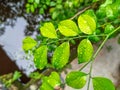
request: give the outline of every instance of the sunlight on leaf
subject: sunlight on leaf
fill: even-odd
[[[83,63],[89,61],[91,58],[93,54],[93,47],[91,43],[88,39],[83,39],[78,46],[77,50],[78,56],[78,61],[79,63]]]
[[[64,67],[68,62],[70,53],[70,49],[69,42],[65,42],[63,43],[59,46],[58,46],[54,52],[52,60],[52,64],[56,69],[60,69]]]
[[[93,34],[94,30],[95,32],[96,27],[96,23],[93,17],[90,16],[86,14],[83,14],[79,16],[78,21],[78,25],[81,31],[86,34]]]
[[[109,80],[109,79],[102,77],[94,77],[93,79],[92,77],[93,86],[94,90],[115,90],[115,86],[113,85],[112,81]]]
[[[52,72],[50,76],[48,77],[45,76],[42,81],[43,82],[40,88],[40,90],[55,90],[53,89],[57,86],[60,86],[61,82],[59,74],[56,72]]]
[[[34,62],[36,67],[41,70],[42,69],[47,65],[47,47],[48,46],[45,45],[41,46],[37,49],[36,50],[34,56]]]
[[[76,89],[80,89],[84,87],[86,83],[87,78],[87,74],[84,73],[79,71],[74,71],[70,72],[68,75],[67,73],[66,80],[67,85],[71,87]]]
[[[54,25],[50,22],[46,23],[40,28],[41,33],[44,37],[53,38],[57,38],[57,36]]]
[[[63,34],[65,36],[74,36],[78,35],[80,31],[79,31],[77,26],[76,23],[71,20],[64,20],[60,22],[58,28],[61,34]]]
[[[22,45],[23,50],[27,51],[31,49],[37,45],[37,42],[32,38],[28,36],[25,38],[24,37],[22,44],[23,42],[23,47]]]

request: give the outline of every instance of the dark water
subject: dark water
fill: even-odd
[[[4,54],[4,57],[7,57],[7,55],[10,59],[8,60],[14,61],[18,68],[28,75],[31,72],[35,70],[35,68],[33,64],[32,58],[33,57],[29,55],[28,57],[25,55],[23,50],[22,49],[22,41],[24,37],[29,35],[33,37],[34,38],[37,33],[39,33],[38,29],[39,25],[39,21],[44,19],[43,16],[32,14],[27,14],[25,11],[25,6],[26,0],[0,0],[0,45],[3,51],[4,50],[6,52],[6,56]],[[3,59],[2,57],[3,57],[1,53],[0,58],[0,64]],[[11,65],[8,64],[4,64],[6,65],[6,67]],[[26,56],[29,59],[31,60],[26,60]],[[1,52],[5,53],[2,51],[1,51]],[[4,63],[6,63],[5,61]],[[1,70],[0,72],[2,72]]]

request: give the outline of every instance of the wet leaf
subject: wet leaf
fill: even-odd
[[[42,69],[47,65],[47,47],[48,46],[45,45],[41,46],[37,49],[36,50],[34,54],[34,62],[36,67],[41,70]]]
[[[31,49],[37,45],[37,42],[32,38],[28,36],[25,38],[24,38],[22,43],[24,44],[22,46],[23,50],[27,51]]]
[[[60,22],[58,28],[61,34],[63,34],[65,36],[75,36],[79,34],[79,31],[77,26],[76,23],[71,20],[64,20]]]
[[[102,77],[94,77],[93,79],[92,77],[93,86],[94,90],[115,90],[115,86],[113,85],[112,81],[109,80],[109,79]]]
[[[68,42],[65,42],[63,43],[55,49],[52,60],[52,65],[57,69],[61,69],[62,68],[68,63],[70,51],[70,47]]]
[[[40,88],[38,89],[41,90],[53,90],[55,89],[48,84],[49,83],[43,82]]]
[[[77,50],[78,56],[78,61],[79,63],[83,63],[89,61],[91,58],[93,54],[93,47],[91,43],[88,39],[83,39],[78,46]]]
[[[48,76],[52,79],[54,79],[60,83],[61,82],[59,74],[56,72],[52,72],[50,76]]]
[[[81,31],[86,34],[93,34],[94,30],[95,32],[96,27],[96,23],[94,19],[94,18],[89,15],[85,14],[81,15],[80,15],[78,19],[78,25]]]
[[[55,90],[53,89],[57,86],[60,86],[61,83],[59,74],[56,72],[52,72],[50,76],[48,77],[44,77],[42,81],[43,81],[42,86],[41,85],[40,90]]]
[[[80,89],[84,87],[86,83],[87,78],[87,74],[84,73],[79,71],[73,71],[68,74],[67,75],[65,80],[66,80],[67,85],[71,87],[76,89]]]
[[[46,23],[40,28],[41,33],[44,37],[53,38],[57,38],[57,36],[54,25],[50,22]]]

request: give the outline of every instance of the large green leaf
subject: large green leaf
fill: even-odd
[[[40,28],[41,33],[44,37],[53,38],[57,38],[57,36],[54,25],[50,22],[46,23]]]
[[[87,74],[84,73],[79,71],[74,71],[70,72],[68,75],[67,73],[66,80],[67,85],[68,85],[73,88],[78,89],[83,88],[85,86],[87,77]]]
[[[37,42],[32,38],[28,36],[25,38],[24,37],[22,44],[23,42],[23,47],[22,45],[23,50],[27,51],[31,49],[37,45]]]
[[[79,63],[83,63],[89,61],[91,58],[93,54],[93,47],[91,43],[88,39],[83,39],[80,43],[77,49],[78,57],[78,61]]]
[[[92,77],[93,86],[94,90],[115,90],[115,88],[112,82],[112,81],[109,80],[109,79],[102,77],[94,77],[93,79]]]
[[[54,52],[52,60],[52,64],[56,69],[60,69],[64,67],[66,64],[66,62],[67,64],[69,59],[70,49],[69,42],[65,42],[63,43],[59,46],[58,46]]]
[[[35,65],[38,69],[42,69],[46,66],[47,62],[47,46],[45,45],[41,46],[35,51],[34,57],[34,61]]]
[[[64,20],[60,22],[58,28],[61,34],[63,34],[65,36],[75,36],[79,34],[79,31],[77,26],[76,23],[71,20]]]
[[[55,87],[60,86],[61,83],[59,74],[56,72],[52,72],[50,76],[48,77],[44,77],[43,80],[42,87],[41,85],[40,90],[54,90]]]
[[[94,30],[95,32],[96,27],[96,23],[94,19],[94,18],[89,15],[85,14],[83,14],[79,16],[78,21],[78,25],[81,31],[86,34],[93,34]]]

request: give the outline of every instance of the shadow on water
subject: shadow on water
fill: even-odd
[[[0,0],[0,46],[1,44],[0,49],[0,74],[4,74],[8,73],[13,72],[16,70],[18,70],[23,72],[26,73],[22,75],[28,74],[27,75],[31,72],[35,70],[34,64],[33,64],[32,60],[25,60],[24,56],[24,52],[23,52],[21,47],[22,45],[22,39],[26,36],[30,35],[34,37],[35,37],[36,34],[39,33],[38,26],[39,28],[39,21],[42,20],[40,21],[44,20],[43,16],[32,14],[27,14],[25,10],[25,6],[26,0]]]

